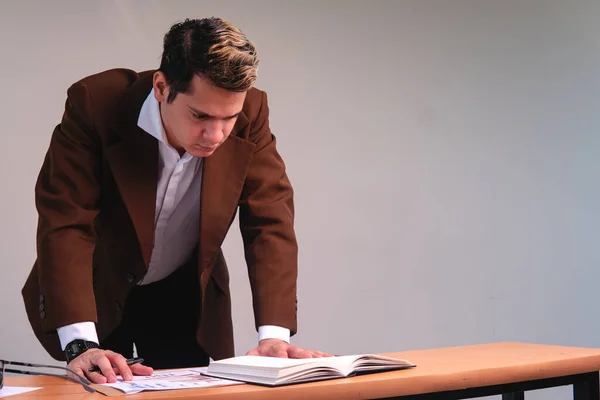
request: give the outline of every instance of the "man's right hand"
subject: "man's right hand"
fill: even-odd
[[[132,379],[133,375],[140,375],[147,376],[153,373],[153,368],[141,364],[127,365],[125,357],[119,354],[109,350],[104,350],[95,348],[86,351],[71,361],[67,366],[79,374],[88,378],[91,382],[100,384],[107,383],[115,383],[117,380],[117,375],[121,375],[124,380],[128,381]],[[90,372],[89,369],[97,365],[102,372]]]

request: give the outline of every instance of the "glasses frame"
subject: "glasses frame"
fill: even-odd
[[[91,385],[91,382],[86,378],[73,370],[71,368],[53,365],[38,364],[12,361],[0,359],[0,389],[2,389],[4,384],[4,372],[28,375],[43,376],[49,376],[62,378],[82,385],[85,390],[91,393],[97,392]],[[5,368],[7,364],[21,367],[38,368],[58,369],[72,373],[75,377],[64,374],[55,374],[41,371],[39,372],[35,371]]]

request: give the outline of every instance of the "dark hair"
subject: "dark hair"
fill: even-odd
[[[172,102],[178,93],[188,93],[194,74],[207,78],[216,86],[233,91],[246,91],[254,84],[257,78],[259,59],[254,44],[248,40],[242,32],[231,24],[219,18],[214,18],[190,19],[174,24],[164,38],[164,47],[159,70],[165,74],[170,91],[166,102]]]

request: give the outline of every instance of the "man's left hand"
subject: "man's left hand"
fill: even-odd
[[[248,352],[247,355],[258,356],[265,356],[285,358],[311,358],[330,357],[330,354],[314,350],[307,350],[290,344],[280,339],[264,339],[259,342],[258,347]]]

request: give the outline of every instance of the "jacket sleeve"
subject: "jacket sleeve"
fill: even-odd
[[[294,213],[293,190],[287,175],[284,163],[276,148],[276,140],[269,127],[269,111],[266,93],[262,92],[258,114],[251,125],[249,138],[256,145],[255,150],[241,195],[239,218],[253,299],[256,328],[265,325],[273,325],[290,329],[292,335],[296,333],[297,328],[296,305],[297,258],[298,252],[294,228]]]
[[[69,88],[63,118],[54,131],[35,188],[35,202],[39,217],[37,231],[37,263],[40,292],[45,300],[45,312],[42,317],[42,329],[50,331],[69,324],[86,321],[97,322],[96,308],[93,290],[92,256],[95,244],[94,220],[98,212],[100,195],[101,149],[98,137],[94,133],[91,100],[86,85],[80,81]]]

